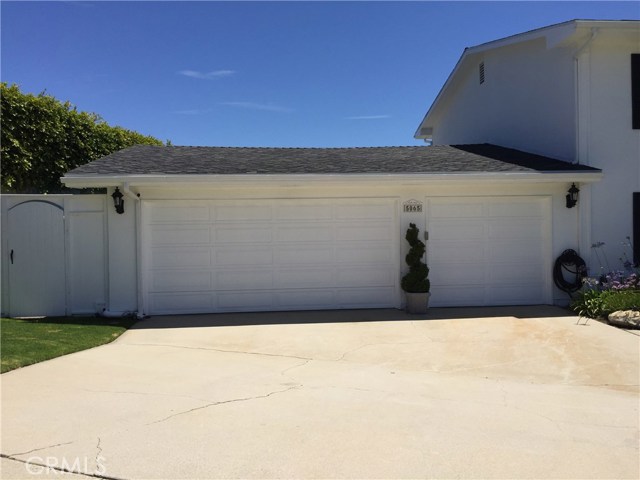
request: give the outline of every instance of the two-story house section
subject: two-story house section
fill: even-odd
[[[464,52],[419,126],[415,136],[437,145],[490,143],[602,169],[605,177],[592,185],[577,185],[580,190],[576,213],[580,227],[576,244],[594,274],[602,268],[621,269],[621,260],[631,256],[627,240],[628,235],[634,244],[636,261],[640,261],[640,125],[640,20],[619,21],[572,20],[468,48]],[[597,249],[592,246],[602,242],[606,245]]]

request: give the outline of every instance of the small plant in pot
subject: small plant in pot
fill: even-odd
[[[429,269],[422,259],[425,253],[425,245],[419,238],[419,229],[411,222],[405,237],[411,248],[404,259],[409,267],[409,272],[401,279],[401,286],[406,294],[406,308],[408,313],[426,313],[430,294],[430,282],[428,278]]]

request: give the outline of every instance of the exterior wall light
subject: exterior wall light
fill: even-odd
[[[124,205],[123,194],[120,192],[118,187],[116,187],[115,190],[112,195],[111,195],[114,201],[114,203],[115,209],[118,214],[123,214],[124,212]]]
[[[576,187],[575,183],[572,183],[571,187],[570,187],[566,196],[566,207],[568,208],[572,208],[577,204],[578,200],[579,189]]]

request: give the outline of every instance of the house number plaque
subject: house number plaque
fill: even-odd
[[[413,199],[407,201],[403,203],[403,212],[406,213],[421,213],[423,210],[423,203],[417,200]]]

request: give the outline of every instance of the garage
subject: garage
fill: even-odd
[[[427,262],[431,270],[431,307],[567,303],[566,294],[553,286],[552,262],[565,248],[588,252],[590,184],[599,180],[603,173],[594,168],[493,145],[339,148],[210,147],[137,145],[114,153],[68,172],[63,181],[72,188],[107,188],[106,243],[108,247],[106,290],[85,298],[85,303],[102,306],[96,299],[107,297],[106,308],[111,315],[130,314],[145,315],[261,311],[380,308],[403,308],[404,295],[400,287],[408,246],[404,235],[411,222],[427,235]],[[564,199],[572,185],[579,187],[580,200],[570,207]]]
[[[429,231],[428,254],[432,287],[432,306],[522,305],[551,303],[551,198],[542,196],[511,197],[478,197],[440,198],[427,200],[428,208],[427,227]]]
[[[209,201],[165,200],[143,202],[144,277],[149,314],[322,309],[400,307],[399,276],[399,231],[397,202],[392,199],[353,199],[325,199]]]

